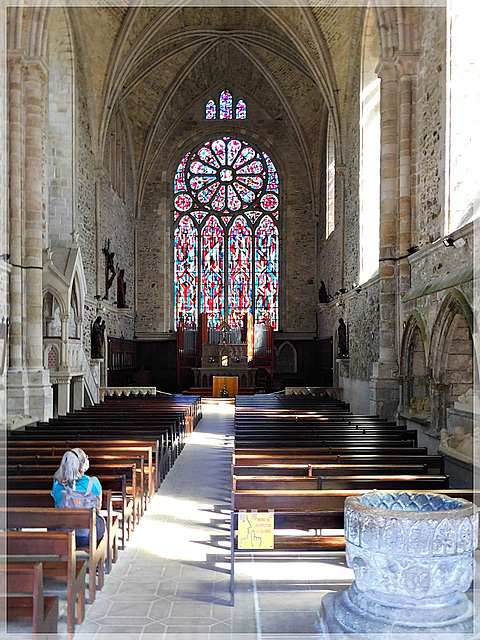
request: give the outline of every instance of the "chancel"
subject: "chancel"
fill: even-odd
[[[1,540],[9,557],[0,575],[8,591],[8,631],[71,638],[74,633],[136,637],[322,636],[376,633],[460,637],[474,631],[479,496],[478,269],[480,74],[476,50],[480,3],[461,0],[428,1],[196,2],[11,2],[1,14],[3,90],[0,261],[0,406],[6,434],[0,457],[8,478]],[[51,502],[52,479],[62,457],[74,445],[83,449],[101,486],[106,537],[87,552],[75,549],[75,537],[58,529],[96,527],[90,513],[65,513]],[[42,545],[63,555],[44,563]]]

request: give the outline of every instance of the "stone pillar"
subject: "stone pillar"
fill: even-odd
[[[370,409],[373,414],[378,414],[383,417],[394,418],[398,404],[399,386],[396,377],[397,370],[396,319],[396,273],[395,258],[397,254],[398,180],[398,86],[396,65],[389,61],[382,61],[377,69],[381,82],[381,98],[380,105],[381,127],[381,150],[380,223],[379,304],[380,317],[379,330],[379,359],[373,366],[373,371],[370,383]]]
[[[22,268],[23,260],[23,252],[22,248],[24,233],[23,208],[23,151],[24,137],[23,114],[23,93],[22,60],[17,57],[9,60],[8,66],[9,98],[9,201],[10,209],[9,250],[11,267],[9,292],[10,312],[9,345],[10,367],[15,370],[20,370],[24,366],[23,355],[23,272]]]
[[[68,331],[69,313],[60,313],[61,327],[61,344],[60,361],[59,366],[60,370],[67,370],[69,365],[68,346]]]
[[[70,409],[74,411],[82,409],[83,405],[84,391],[84,380],[83,376],[72,377],[71,383],[73,390],[73,405]]]
[[[65,378],[57,379],[58,397],[58,416],[63,416],[70,412],[70,376]]]
[[[25,65],[24,88],[25,139],[25,253],[24,257],[26,301],[25,327],[26,339],[26,361],[28,376],[29,413],[38,420],[46,420],[52,416],[53,408],[53,391],[50,385],[49,372],[43,368],[42,304],[42,181],[42,88],[45,82],[46,71],[41,60],[31,60]]]
[[[26,64],[24,101],[25,107],[25,222],[26,234],[25,243],[26,295],[27,299],[26,316],[26,333],[27,345],[26,360],[28,368],[37,369],[43,368],[42,353],[42,181],[42,87],[45,77],[45,71],[40,61],[33,61]]]
[[[399,54],[397,58],[397,69],[399,80],[399,125],[398,129],[399,151],[399,188],[398,211],[398,256],[407,256],[412,243],[412,233],[414,193],[415,186],[412,180],[412,158],[414,134],[414,125],[413,98],[418,62],[418,56],[411,53],[406,54]],[[408,259],[402,259],[398,261],[397,280],[398,308],[399,310],[401,299],[409,289],[411,284],[411,269]],[[402,333],[402,321],[401,314],[397,313],[397,344],[401,345]]]
[[[11,267],[9,278],[10,325],[9,330],[9,367],[7,377],[7,414],[11,417],[21,417],[29,414],[28,394],[24,393],[28,385],[25,363],[24,338],[24,295],[23,242],[25,236],[24,217],[24,163],[23,72],[23,61],[20,55],[9,58],[8,63],[8,80],[9,102],[8,108],[9,164],[9,250]]]

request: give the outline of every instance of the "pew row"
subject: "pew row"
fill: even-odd
[[[7,531],[6,536],[7,566],[13,561],[17,563],[31,561],[42,558],[44,578],[66,585],[67,614],[67,633],[74,633],[75,627],[75,606],[77,602],[77,621],[79,625],[83,622],[85,611],[85,589],[87,564],[85,560],[77,560],[76,555],[75,535],[73,531]]]
[[[7,630],[12,633],[8,628],[8,622],[15,622],[30,623],[32,635],[39,634],[53,640],[57,633],[58,625],[58,596],[45,596],[43,586],[43,567],[41,562],[27,564],[19,563],[8,563],[7,567],[1,567],[2,580],[2,584],[6,584],[7,595],[6,600],[6,608]]]
[[[96,588],[101,589],[104,583],[104,564],[106,557],[106,535],[98,542],[96,538],[96,515],[92,509],[33,508],[29,507],[11,507],[6,510],[6,521],[8,530],[34,529],[67,529],[71,530],[78,529],[90,529],[89,547],[81,547],[76,550],[88,553],[89,594],[89,602],[94,603]]]

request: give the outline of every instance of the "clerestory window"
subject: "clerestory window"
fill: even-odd
[[[205,112],[205,119],[234,119],[241,120],[246,119],[247,111],[246,103],[241,99],[236,102],[235,109],[233,107],[233,99],[232,95],[227,89],[220,93],[217,110],[217,103],[212,99],[206,103]]]

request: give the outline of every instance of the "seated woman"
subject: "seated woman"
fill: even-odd
[[[98,497],[96,508],[96,530],[97,542],[101,539],[105,532],[105,520],[99,513],[101,505],[101,501],[102,489],[99,480],[95,477],[91,478],[85,474],[89,467],[89,462],[86,454],[81,448],[75,448],[64,453],[59,469],[54,473],[54,482],[51,494],[55,501],[55,507],[62,507],[62,495],[67,487],[71,488],[75,491],[85,493],[92,479],[90,492]],[[83,547],[89,545],[89,530],[80,529],[75,531],[76,537],[76,547]]]

